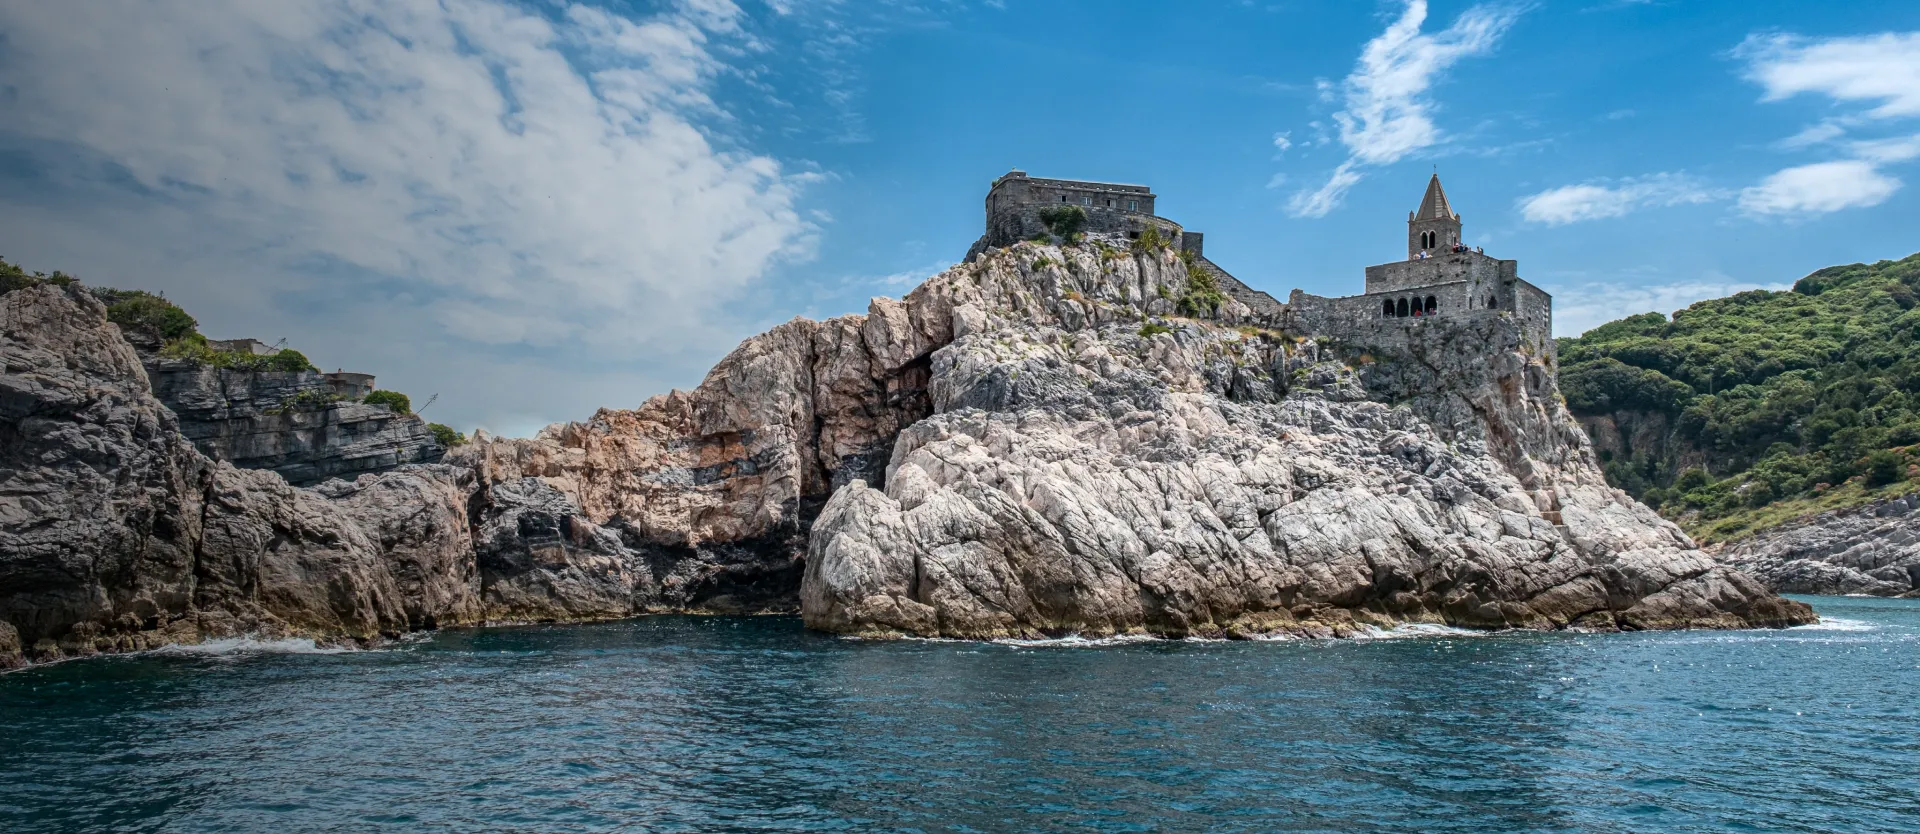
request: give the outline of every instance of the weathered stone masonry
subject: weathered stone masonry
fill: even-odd
[[[1414,327],[1443,326],[1445,322],[1503,317],[1516,321],[1522,333],[1523,351],[1550,363],[1553,355],[1551,296],[1518,276],[1517,261],[1494,258],[1464,246],[1461,215],[1453,211],[1437,175],[1431,179],[1419,207],[1408,218],[1408,259],[1366,267],[1363,295],[1329,298],[1294,290],[1285,303],[1247,285],[1204,256],[1202,234],[1154,213],[1156,196],[1148,186],[1036,178],[1016,169],[995,181],[986,199],[986,233],[968,250],[968,261],[989,247],[1006,247],[1047,231],[1039,213],[1054,205],[1077,205],[1087,213],[1086,233],[1137,238],[1151,225],[1176,248],[1193,254],[1195,264],[1210,273],[1225,293],[1249,307],[1256,316],[1293,332],[1362,347],[1402,346]]]

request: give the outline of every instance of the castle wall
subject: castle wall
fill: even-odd
[[[1522,326],[1523,338],[1528,341],[1531,354],[1552,360],[1557,358],[1557,346],[1552,335],[1551,295],[1522,279],[1516,279],[1513,289],[1514,300],[1513,309]]]
[[[1150,225],[1157,227],[1161,236],[1177,246],[1182,245],[1183,229],[1180,224],[1154,215],[1155,196],[1147,186],[1033,178],[1017,171],[1002,177],[995,182],[986,199],[986,234],[969,253],[969,257],[988,246],[1005,247],[1047,231],[1039,213],[1051,207],[1070,205],[1079,206],[1088,216],[1082,230],[1090,233],[1136,237]]]
[[[1435,327],[1448,327],[1503,315],[1501,311],[1467,307],[1471,285],[1467,281],[1420,289],[1417,297],[1435,296],[1436,314],[1417,317],[1387,317],[1383,315],[1383,302],[1404,297],[1411,301],[1415,293],[1352,296],[1332,298],[1316,296],[1294,289],[1287,304],[1289,329],[1303,334],[1326,339],[1358,349],[1385,352],[1402,350],[1413,339]]]
[[[1366,293],[1389,292],[1407,288],[1429,286],[1463,281],[1475,283],[1479,289],[1491,289],[1501,286],[1502,281],[1517,278],[1517,261],[1498,259],[1474,252],[1440,254],[1427,259],[1400,261],[1365,267],[1365,289]]]

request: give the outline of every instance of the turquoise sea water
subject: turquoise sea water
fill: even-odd
[[[1359,641],[999,645],[928,641],[866,642],[809,634],[792,618],[653,618],[619,623],[447,632],[391,650],[323,654],[244,645],[66,663],[0,676],[0,831],[700,831],[761,830],[1075,831],[1920,831],[1920,602],[1809,597],[1828,623],[1782,632],[1631,634],[1431,634]]]

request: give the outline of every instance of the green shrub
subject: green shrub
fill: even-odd
[[[1861,468],[1869,486],[1879,486],[1889,484],[1904,478],[1907,463],[1904,455],[1888,450],[1878,450],[1867,454]]]
[[[290,349],[284,349],[265,357],[268,367],[272,370],[286,372],[317,371],[316,367],[300,352]]]
[[[1150,321],[1142,326],[1138,332],[1141,337],[1150,337],[1159,334],[1172,332],[1172,328],[1162,323]]]
[[[1164,249],[1168,244],[1161,234],[1157,225],[1150,223],[1132,243],[1132,248],[1143,252]]]
[[[162,297],[143,291],[123,291],[107,290],[103,294],[113,299],[108,305],[108,320],[129,329],[137,328],[153,330],[165,341],[180,339],[196,332],[197,322],[181,308]]]
[[[305,390],[283,400],[277,406],[265,410],[267,414],[279,415],[297,412],[315,411],[325,409],[344,400],[340,395],[316,390]]]
[[[436,423],[430,423],[426,426],[439,444],[449,448],[466,442],[465,435],[444,424]]]
[[[1191,316],[1211,316],[1217,314],[1226,299],[1215,278],[1204,266],[1199,265],[1191,251],[1187,250],[1180,253],[1188,268],[1188,284],[1178,303],[1178,307],[1183,314]]]
[[[1087,213],[1078,205],[1055,205],[1041,210],[1038,216],[1052,235],[1070,241],[1074,240],[1087,220]]]
[[[396,391],[376,390],[363,397],[362,402],[371,405],[382,405],[397,414],[404,415],[411,413],[410,400],[407,395]]]

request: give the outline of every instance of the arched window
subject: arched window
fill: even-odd
[[[1393,299],[1386,299],[1383,303],[1383,317],[1390,318],[1395,316],[1395,307]]]
[[[1425,298],[1424,305],[1425,313],[1430,316],[1434,314],[1437,310],[1436,296],[1429,295]]]
[[[1397,301],[1396,310],[1396,317],[1407,317],[1409,314],[1409,306],[1406,298],[1402,298]]]
[[[1489,309],[1497,309],[1497,297],[1493,295],[1489,295],[1487,307]]]

